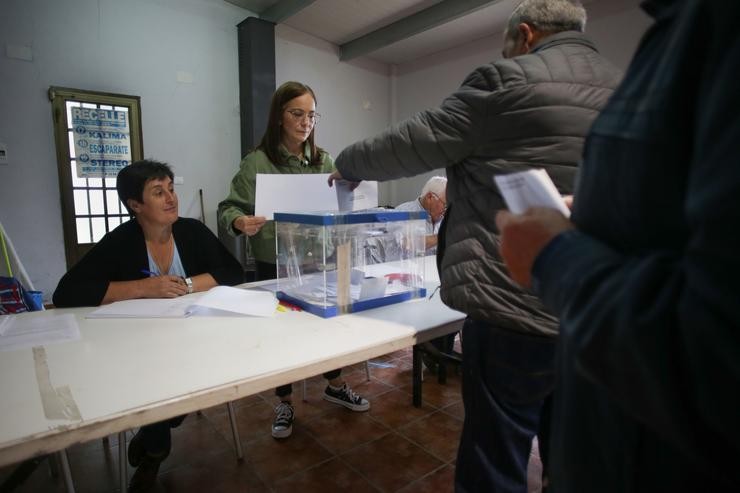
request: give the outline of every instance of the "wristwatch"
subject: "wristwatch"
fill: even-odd
[[[184,280],[187,287],[187,292],[188,294],[193,293],[193,282],[191,278],[189,277],[188,277],[184,279]]]

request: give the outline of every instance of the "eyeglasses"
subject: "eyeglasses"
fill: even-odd
[[[440,196],[435,193],[431,192],[432,195],[441,203],[443,207],[443,211],[446,211],[447,207],[447,202],[440,198]]]
[[[314,124],[320,119],[321,115],[315,112],[306,112],[300,109],[288,109],[287,112],[291,115],[294,120],[299,121],[303,121],[307,116],[309,121]]]

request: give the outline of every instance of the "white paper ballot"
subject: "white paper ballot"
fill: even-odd
[[[292,212],[351,211],[378,207],[378,187],[377,182],[363,182],[353,191],[349,191],[349,183],[345,181],[336,181],[333,188],[328,187],[328,180],[329,174],[256,174],[255,216],[263,216],[268,220],[274,220],[274,212]]]
[[[214,315],[210,310],[216,310],[234,315],[248,315],[266,317],[270,317],[274,315],[278,302],[273,293],[265,291],[254,291],[224,286],[217,286],[195,297],[191,296],[171,299],[138,299],[121,301],[102,306],[96,310],[88,314],[86,318],[177,318],[195,315]]]
[[[532,207],[545,207],[557,210],[567,217],[571,216],[570,211],[547,173],[544,169],[535,169],[504,175],[494,175],[494,181],[498,187],[509,210],[515,214],[520,214]]]
[[[198,308],[195,310],[202,308],[207,308],[254,316],[269,317],[273,316],[278,305],[278,301],[273,293],[261,290],[257,291],[241,289],[227,286],[218,286],[211,289],[198,299],[194,305]]]
[[[336,194],[334,190],[328,186],[328,180],[329,174],[256,174],[255,216],[263,216],[268,220],[273,220],[273,212],[309,212],[338,210]]]
[[[342,212],[353,211],[374,208],[378,208],[378,184],[374,181],[362,181],[354,190],[350,190],[350,182],[344,180],[334,181],[338,205],[338,210]]]

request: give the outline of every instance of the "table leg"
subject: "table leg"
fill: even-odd
[[[66,449],[57,452],[61,465],[64,478],[65,486],[68,493],[74,493],[75,491],[70,468]]]
[[[238,460],[243,460],[243,452],[239,434],[233,402],[229,401],[227,404],[228,412],[231,425],[232,434],[236,450]]]
[[[413,375],[412,386],[412,402],[415,407],[421,407],[422,375],[422,371],[421,350],[418,345],[414,345],[412,351],[412,371]]]
[[[118,433],[119,447],[119,483],[121,492],[127,491],[127,465],[126,442],[126,430]]]

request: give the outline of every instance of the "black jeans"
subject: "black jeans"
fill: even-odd
[[[256,281],[269,280],[277,278],[277,268],[276,264],[259,261],[255,261]],[[276,388],[275,395],[282,398],[288,395],[292,394],[292,384],[286,384]],[[341,375],[341,369],[336,369],[325,373],[323,375],[327,380],[331,380],[337,378]]]
[[[498,329],[488,324],[467,318],[464,325],[462,339],[464,359],[463,372],[463,398],[465,417],[456,464],[455,487],[457,493],[487,492],[508,493],[527,493],[527,469],[533,437],[542,433],[541,423],[543,403],[551,395],[554,385],[554,359],[556,338],[539,337]],[[550,441],[542,436],[540,450]]]
[[[144,451],[150,456],[163,459],[168,456],[171,449],[171,434],[170,429],[178,426],[183,422],[187,415],[183,415],[177,417],[148,425],[142,426],[140,430],[143,447]]]

